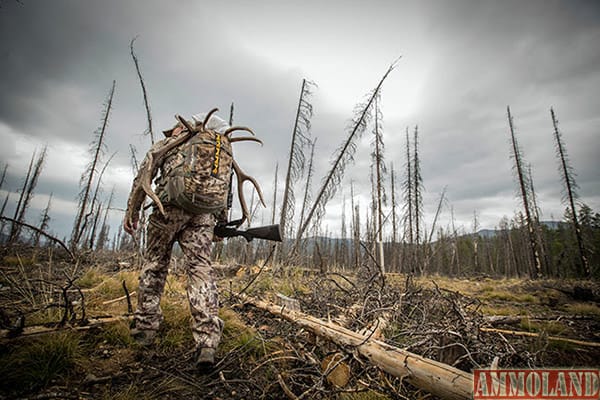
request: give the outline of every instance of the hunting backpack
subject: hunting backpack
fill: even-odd
[[[174,162],[163,178],[165,203],[174,205],[192,214],[215,213],[227,208],[227,200],[231,181],[233,157],[231,143],[229,137],[212,129],[201,129],[185,142],[174,149]]]

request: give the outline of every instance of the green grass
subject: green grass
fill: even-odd
[[[275,345],[270,342],[265,342],[260,336],[256,330],[246,325],[233,310],[226,308],[221,308],[219,315],[224,321],[224,329],[219,351],[226,353],[236,350],[242,351],[255,360],[260,359],[274,350]]]
[[[129,321],[117,321],[119,322],[104,325],[103,329],[99,335],[99,339],[109,345],[121,347],[128,347],[134,344],[135,342],[131,336],[130,333]]]
[[[89,268],[85,273],[76,280],[76,284],[83,289],[90,289],[100,284],[107,277],[96,268]]]
[[[528,293],[520,293],[512,292],[508,290],[494,290],[492,291],[486,291],[481,294],[480,298],[487,300],[496,300],[509,302],[526,303],[530,303],[532,304],[536,302],[536,298],[532,295]]]
[[[53,380],[65,377],[74,370],[78,362],[82,360],[82,353],[79,344],[81,339],[77,333],[69,332],[50,334],[33,340],[29,343],[3,351],[0,355],[0,387],[2,391],[10,391],[24,393],[47,386]]]
[[[164,319],[161,328],[161,334],[160,347],[164,350],[173,350],[181,347],[193,340],[191,327],[190,325],[191,315],[187,303],[179,303],[165,300],[161,302],[161,307],[163,311]]]

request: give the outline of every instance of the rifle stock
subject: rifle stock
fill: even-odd
[[[246,229],[248,230],[239,230],[227,224],[221,224],[216,225],[214,229],[214,235],[225,238],[240,236],[245,238],[247,242],[249,242],[256,238],[266,240],[280,242],[282,241],[281,232],[279,224],[265,226]]]

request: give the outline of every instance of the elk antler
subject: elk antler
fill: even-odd
[[[235,172],[237,179],[238,192],[238,196],[242,210],[243,215],[241,220],[239,221],[240,225],[246,220],[250,218],[250,214],[247,207],[245,200],[243,189],[243,185],[244,181],[248,180],[253,184],[256,189],[259,196],[260,201],[264,207],[266,207],[260,187],[257,182],[254,178],[249,176],[242,171],[239,166],[235,160],[233,160],[233,168]]]
[[[227,137],[230,134],[234,131],[239,130],[241,130],[246,131],[250,133],[254,136],[255,134],[250,128],[241,126],[233,126],[235,127],[231,127],[226,130],[223,135]]]
[[[197,132],[204,127],[204,123],[202,126],[198,127],[192,127],[186,119],[181,116],[177,114],[175,117],[186,129],[187,131],[192,133],[192,134]]]
[[[169,151],[183,143],[192,137],[197,132],[197,128],[192,128],[188,122],[179,115],[175,115],[176,119],[185,126],[186,130],[182,132],[171,141],[166,143],[162,147],[149,151],[148,158],[150,165],[140,173],[141,186],[143,190],[154,202],[157,206],[160,212],[164,215],[164,208],[160,200],[152,189],[151,184],[152,179],[156,173],[157,168],[161,165],[165,156]],[[201,130],[204,127],[200,127]]]
[[[260,139],[252,137],[236,137],[238,138],[234,138],[230,139],[230,143],[233,143],[243,141],[254,141],[260,143],[262,146],[263,144],[263,143]]]
[[[218,108],[214,108],[206,115],[204,120],[202,124],[203,129],[204,128],[210,119],[213,114],[219,110]]]

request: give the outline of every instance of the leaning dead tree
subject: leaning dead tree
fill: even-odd
[[[90,149],[92,154],[92,158],[86,169],[82,175],[80,181],[82,188],[79,197],[79,205],[72,232],[70,246],[75,249],[79,244],[83,233],[82,227],[84,218],[86,214],[93,182],[101,158],[105,150],[105,145],[104,141],[113,99],[116,83],[116,81],[113,81],[102,115],[102,122],[101,126],[95,133],[95,138]]]
[[[141,72],[138,59],[134,51],[134,43],[138,36],[136,36],[131,40],[130,45],[130,53],[132,57],[140,83],[142,91],[143,97],[147,118],[148,126],[145,134],[149,134],[151,139],[151,143],[154,144],[154,138],[150,108],[148,98],[146,87]]]
[[[555,115],[553,108],[550,109],[554,131],[555,144],[557,157],[559,161],[559,171],[564,187],[564,191],[563,202],[566,202],[571,211],[572,223],[577,242],[579,252],[580,264],[578,264],[578,272],[580,276],[590,277],[591,273],[589,264],[584,247],[581,229],[578,219],[575,204],[578,198],[577,190],[578,186],[575,180],[575,173],[569,161],[565,146],[562,139],[562,136],[558,128],[558,121]]]
[[[512,157],[515,163],[513,167],[519,184],[519,189],[525,213],[526,222],[528,233],[529,245],[535,271],[531,274],[538,278],[542,278],[542,268],[539,247],[536,238],[536,232],[531,206],[530,184],[525,173],[525,168],[523,160],[523,156],[516,139],[512,116],[509,108],[507,105],[507,113],[511,137],[512,153]]]
[[[356,142],[363,134],[372,115],[372,105],[382,86],[385,80],[394,68],[397,61],[390,65],[374,90],[369,94],[366,103],[359,104],[355,109],[356,116],[351,122],[349,135],[345,141],[337,151],[333,161],[331,169],[323,180],[321,187],[317,194],[315,201],[308,213],[306,218],[300,228],[293,247],[292,254],[297,249],[303,234],[311,223],[316,224],[325,213],[325,207],[327,203],[334,195],[339,187],[343,177],[345,168],[347,164],[353,161],[353,156],[356,150]]]
[[[33,167],[35,156],[35,150],[31,158],[26,176],[22,186],[16,208],[14,213],[13,222],[11,226],[9,237],[9,243],[13,242],[18,234],[19,225],[17,223],[20,211],[30,178]]]
[[[305,213],[307,210],[308,205],[312,199],[311,196],[311,190],[312,180],[314,173],[314,155],[317,139],[316,137],[310,144],[311,148],[311,152],[307,168],[305,184],[299,220],[298,227],[297,238],[305,219]]]
[[[0,190],[2,189],[5,179],[8,167],[8,163],[5,163],[5,164],[2,175],[0,179]]]
[[[295,198],[294,193],[294,182],[298,181],[304,172],[306,163],[305,152],[311,142],[310,138],[311,120],[313,113],[313,107],[309,100],[312,94],[312,90],[317,85],[313,82],[303,79],[294,125],[290,147],[282,205],[281,209],[280,226],[284,236],[291,236],[292,222],[294,215]]]

